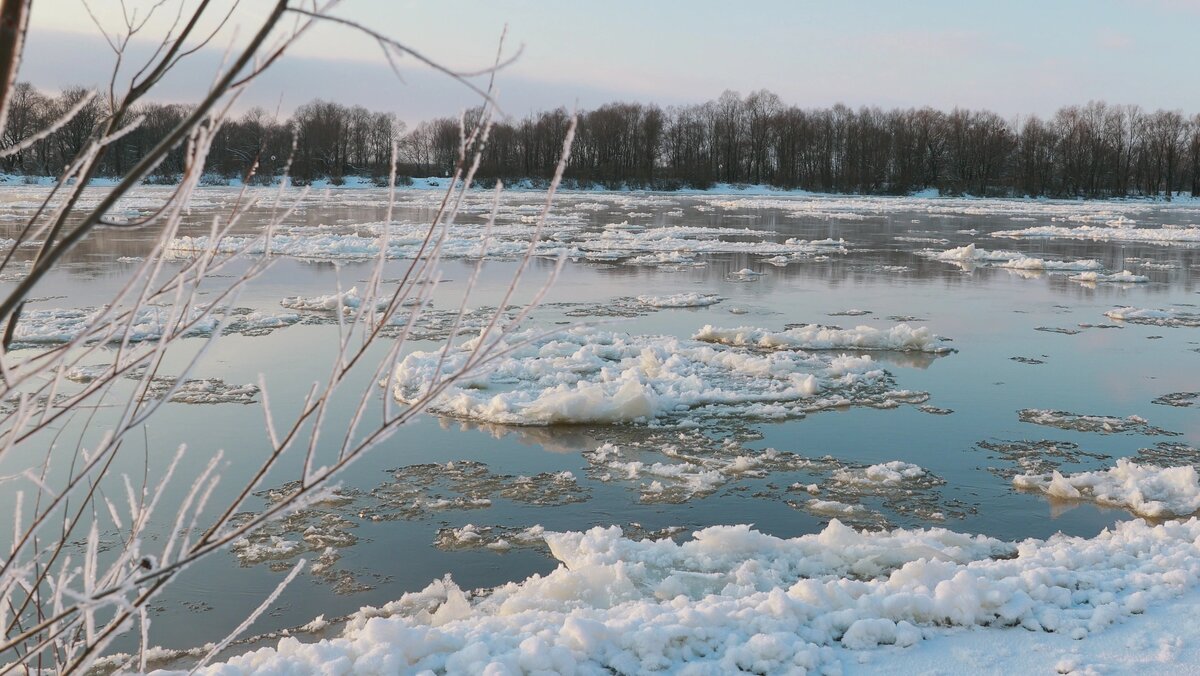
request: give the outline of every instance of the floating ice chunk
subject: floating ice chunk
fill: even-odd
[[[1074,227],[1050,226],[1040,226],[1017,230],[998,231],[991,234],[996,237],[1073,239],[1118,242],[1134,242],[1166,245],[1200,243],[1200,227],[1194,225],[1188,226],[1177,226],[1165,225],[1160,228],[1143,228],[1131,227],[1126,222],[1101,226],[1085,225]]]
[[[589,472],[601,481],[641,481],[641,499],[646,502],[682,503],[694,497],[706,495],[741,477],[763,477],[773,472],[806,470],[823,463],[797,455],[770,448],[754,453],[735,444],[716,444],[699,436],[680,436],[668,442],[656,438],[630,447],[606,443],[584,454],[590,465]],[[651,453],[664,459],[660,461],[648,461]],[[645,446],[654,447],[652,452]]]
[[[1023,409],[1018,412],[1018,418],[1023,422],[1069,430],[1106,434],[1135,433],[1150,435],[1176,436],[1177,433],[1151,426],[1146,419],[1136,415],[1122,417],[1078,414],[1062,411],[1038,409]]]
[[[991,251],[979,248],[978,249],[974,243],[941,252],[931,251],[925,254],[937,260],[951,262],[974,262],[1003,261],[1024,257],[1020,252],[1012,251]]]
[[[914,351],[937,353],[945,353],[953,350],[942,343],[943,339],[934,334],[926,327],[912,327],[907,324],[899,324],[885,330],[862,326],[851,329],[839,329],[813,324],[809,324],[777,332],[754,327],[722,328],[706,325],[692,337],[700,341],[738,346],[748,346],[767,349],[804,350],[836,350],[840,349]]]
[[[840,470],[833,475],[834,480],[842,483],[865,484],[898,485],[907,480],[926,476],[926,470],[917,465],[900,461],[892,461],[885,463],[873,465],[857,470]]]
[[[1025,256],[1022,256],[997,263],[998,267],[1021,270],[1073,271],[1090,271],[1102,268],[1101,262],[1094,260],[1080,260],[1076,261],[1050,260]]]
[[[807,354],[790,348],[767,354],[663,336],[638,336],[589,328],[580,328],[536,339],[494,363],[487,374],[479,374],[450,386],[432,401],[429,409],[438,414],[508,424],[532,425],[641,422],[694,410],[709,415],[744,415],[784,417],[841,405],[897,406],[901,403],[923,403],[927,394],[891,390],[891,377],[870,358]],[[474,345],[455,346],[443,359],[441,351],[411,353],[395,366],[394,395],[403,402],[419,401],[434,381],[463,367]],[[927,331],[918,335],[890,334],[889,349],[919,349],[919,343],[937,352]],[[852,343],[883,346],[884,340],[867,338]]]
[[[1016,270],[1039,271],[1053,270],[1062,271],[1085,271],[1098,270],[1102,268],[1100,261],[1090,260],[1068,261],[1042,259],[1028,256],[1020,252],[1004,250],[989,250],[978,248],[973,243],[965,246],[940,252],[930,251],[920,253],[925,256],[965,267],[973,265],[991,265]]]
[[[638,255],[626,259],[623,264],[634,266],[676,266],[699,267],[707,264],[703,261],[697,260],[697,253],[689,251],[671,251]]]
[[[183,335],[207,335],[216,328],[217,319],[200,308],[191,308],[188,312],[177,315],[172,308],[151,306],[140,308],[130,320],[111,323],[116,313],[107,313],[102,320],[103,309],[35,309],[22,312],[14,334],[14,344],[55,344],[68,342],[86,333],[89,340],[103,340],[109,342],[125,341],[127,330],[130,343],[157,340],[167,333],[187,327]],[[96,326],[99,321],[104,326]]]
[[[228,383],[218,378],[208,378],[206,379],[189,379],[180,384],[170,398],[170,402],[193,404],[220,404],[227,403],[250,404],[256,403],[256,398],[260,391],[259,387],[253,384],[236,385]],[[151,383],[150,394],[165,393],[175,384],[168,379],[162,383]]]
[[[1179,407],[1191,407],[1195,401],[1200,400],[1200,392],[1175,392],[1162,395],[1152,400],[1153,404],[1165,405]]]
[[[817,514],[829,516],[852,517],[869,511],[861,505],[853,505],[833,500],[813,499],[804,504],[807,510]]]
[[[440,529],[434,542],[435,546],[444,550],[456,550],[486,548],[496,551],[507,551],[515,547],[532,547],[542,545],[547,530],[538,524],[527,528],[510,528],[495,526],[478,526],[471,523],[461,527]]]
[[[260,541],[252,541],[246,538],[235,540],[229,547],[243,565],[249,565],[266,561],[289,559],[306,548],[301,542],[276,536],[271,536]]]
[[[810,256],[820,253],[843,253],[846,249],[843,240],[806,241],[792,238],[780,243],[773,231],[695,226],[644,226],[625,223],[611,224],[597,232],[570,218],[555,217],[553,230],[537,230],[538,215],[522,214],[518,222],[491,225],[456,223],[444,232],[435,232],[438,251],[443,258],[487,258],[510,259],[524,256],[532,250],[535,256],[566,256],[594,260],[623,260],[638,265],[654,264],[653,256],[689,258],[701,254],[740,253],[764,256]],[[213,249],[224,254],[271,255],[330,260],[365,259],[383,255],[390,259],[410,259],[431,252],[425,241],[430,229],[427,223],[371,223],[348,226],[296,226],[272,235],[269,241],[258,236],[228,235],[214,242],[207,236],[175,238],[164,255],[169,258],[189,258]]]
[[[714,294],[705,294],[694,292],[686,292],[664,296],[654,296],[644,295],[636,297],[638,301],[651,307],[666,308],[699,307],[709,306],[720,302],[722,298]]]
[[[79,383],[89,383],[111,372],[114,367],[110,364],[102,364],[100,365],[90,365],[74,366],[66,371],[65,376],[68,380]]]
[[[232,319],[226,328],[226,332],[235,332],[251,335],[264,334],[276,329],[286,327],[298,323],[301,319],[300,315],[295,313],[286,313],[270,314],[257,311],[253,311],[244,315],[236,316]]]
[[[1055,498],[1092,500],[1101,504],[1125,508],[1138,515],[1153,518],[1191,515],[1200,510],[1200,478],[1192,465],[1162,468],[1138,464],[1125,458],[1117,459],[1116,466],[1106,470],[1065,475],[1056,472],[1033,475],[1023,474],[1013,477],[1013,484],[1019,488],[1041,491]]]
[[[759,272],[748,268],[745,268],[738,271],[727,274],[728,279],[736,281],[754,281],[766,275],[766,272]]]
[[[1128,269],[1117,273],[1107,274],[1095,272],[1084,272],[1070,277],[1071,280],[1087,283],[1145,283],[1150,281],[1147,276],[1133,274]]]
[[[1168,327],[1200,327],[1200,312],[1187,311],[1173,308],[1163,310],[1123,307],[1105,312],[1105,316],[1115,320],[1138,324],[1144,324]]]
[[[348,290],[340,293],[307,297],[296,296],[284,298],[279,304],[286,308],[305,311],[325,311],[336,312],[340,306],[344,311],[358,309],[363,301],[356,286]],[[389,298],[384,298],[377,301],[377,309],[381,309],[387,306]]]

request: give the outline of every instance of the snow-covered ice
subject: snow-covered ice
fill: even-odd
[[[872,349],[947,351],[927,329],[911,329],[903,324],[886,332],[865,327],[850,332],[827,329],[795,330],[771,341],[737,339],[761,330],[746,328],[726,331],[705,327],[691,340],[662,336],[642,336],[583,327],[533,339],[490,366],[487,372],[458,381],[436,397],[429,408],[437,414],[498,423],[528,425],[641,422],[690,411],[711,415],[747,415],[753,417],[788,417],[835,406],[859,404],[888,407],[904,403],[923,403],[927,394],[893,390],[891,377],[871,358],[809,353],[801,350]],[[394,369],[394,396],[403,402],[417,401],[440,374],[452,373],[467,363],[473,343],[455,347],[443,358],[441,351],[409,353]],[[776,348],[765,355],[742,346]]]
[[[185,335],[204,335],[212,332],[217,324],[217,319],[200,308],[192,308],[186,313],[177,313],[171,308],[150,306],[141,308],[129,319],[113,323],[112,318],[123,314],[119,312],[107,312],[103,309],[27,309],[21,313],[14,335],[14,344],[23,345],[56,344],[69,342],[86,333],[89,340],[124,341],[137,342],[159,340],[165,333],[176,331],[186,326]]]
[[[1127,270],[1109,274],[1094,272],[1084,272],[1070,277],[1071,280],[1089,284],[1102,283],[1144,283],[1149,282],[1149,277],[1135,274]]]
[[[684,292],[665,296],[642,295],[637,297],[638,301],[651,307],[664,308],[703,307],[719,303],[722,299],[719,295],[694,292]]]
[[[1110,319],[1137,324],[1144,324],[1167,327],[1200,327],[1200,312],[1196,311],[1173,308],[1163,309],[1150,309],[1130,307],[1121,307],[1103,313]]]
[[[926,327],[912,327],[907,324],[899,324],[887,329],[878,329],[867,326],[859,326],[853,329],[841,329],[813,324],[808,324],[780,331],[772,331],[754,327],[720,328],[709,325],[704,326],[693,337],[699,341],[729,345],[755,347],[763,349],[806,350],[882,350],[945,353],[953,350]]]
[[[1019,488],[1037,490],[1055,498],[1092,500],[1100,504],[1125,508],[1140,516],[1159,518],[1190,515],[1200,511],[1200,482],[1195,467],[1190,465],[1163,468],[1139,464],[1129,459],[1122,458],[1117,460],[1116,466],[1106,470],[1063,475],[1056,471],[1049,474],[1028,475],[1024,474],[1015,476],[1012,483]]]
[[[1132,242],[1165,245],[1200,244],[1200,226],[1165,226],[1158,228],[1141,228],[1123,223],[1116,227],[1105,225],[1082,225],[1074,227],[1054,226],[1039,226],[1016,230],[999,231],[991,234],[996,237],[1064,239],[1073,239],[1112,242]]]
[[[1012,543],[938,529],[857,532],[834,520],[820,533],[783,540],[742,526],[713,526],[682,542],[626,539],[617,527],[543,535],[560,567],[482,594],[469,593],[447,578],[380,608],[364,609],[350,618],[338,636],[306,644],[291,636],[200,671],[224,675],[327,672],[332,664],[346,672],[604,673],[681,672],[829,673],[874,660],[900,668],[911,658],[929,659],[929,652],[896,649],[925,643],[957,660],[956,643],[973,645],[984,639],[1003,642],[1020,654],[1022,646],[1040,649],[1056,637],[1074,639],[1072,665],[1110,655],[1107,637],[1134,616],[1160,611],[1183,613],[1200,577],[1200,520],[1152,525],[1142,521],[1123,522],[1091,539],[1063,536]]]
[[[978,249],[974,243],[944,251],[924,251],[919,254],[937,260],[955,264],[967,269],[974,266],[984,266],[988,265],[1016,270],[1037,271],[1095,271],[1103,268],[1099,261],[1089,259],[1072,261],[1043,259],[1029,256],[1016,251]]]

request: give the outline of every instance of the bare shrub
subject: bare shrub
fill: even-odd
[[[218,253],[221,239],[240,225],[253,206],[271,206],[271,217],[252,243],[270,247],[272,232],[287,221],[309,191],[288,186],[287,172],[276,190],[242,188],[230,207],[212,220],[208,244],[182,261],[165,255],[203,178],[209,145],[239,94],[316,21],[332,21],[376,40],[390,58],[407,53],[462,81],[464,74],[449,71],[371,29],[280,0],[244,46],[235,53],[196,106],[108,191],[84,200],[86,187],[112,142],[141,123],[135,107],[175,65],[214,37],[196,32],[201,19],[218,12],[205,3],[177,17],[168,35],[123,91],[110,85],[95,126],[0,261],[0,273],[15,281],[0,303],[5,330],[0,369],[0,483],[14,499],[13,540],[0,554],[0,669],[68,673],[90,669],[119,635],[137,631],[142,649],[118,668],[145,669],[150,604],[183,570],[240,538],[321,498],[346,467],[399,430],[449,385],[500,357],[524,312],[507,324],[498,312],[485,325],[463,367],[441,372],[413,404],[399,404],[376,384],[392,379],[393,365],[437,283],[440,253],[479,165],[496,109],[489,92],[476,89],[483,97],[482,113],[462,128],[454,172],[444,181],[445,193],[416,256],[402,264],[399,279],[385,280],[386,245],[381,247],[356,309],[339,308],[338,347],[330,357],[328,376],[286,407],[292,413],[280,418],[265,377],[258,384],[267,440],[261,462],[249,476],[227,476],[224,456],[189,460],[186,445],[175,449],[163,470],[134,477],[117,473],[118,457],[135,451],[141,431],[217,342],[230,317],[225,313],[245,287],[272,264],[269,254],[234,263],[242,252]],[[154,250],[132,269],[121,287],[101,308],[87,315],[60,345],[14,351],[30,294],[75,246],[101,227],[155,231]],[[177,148],[184,148],[182,173],[170,193],[148,214],[122,217],[117,205]],[[286,495],[252,518],[234,519],[268,474],[279,475],[286,455],[299,469]],[[510,306],[529,263],[563,171],[574,130],[573,120],[527,252],[498,307]],[[143,30],[149,17],[129,17],[116,35],[107,35],[119,65],[129,41]],[[4,41],[17,53],[0,55],[5,84],[0,96],[0,118],[15,80],[20,40]],[[305,563],[301,563],[204,661],[248,627]],[[72,442],[58,435],[71,420],[95,428]],[[354,401],[348,423],[333,425],[333,402]],[[161,378],[164,363],[182,358],[186,365],[169,386]],[[401,307],[411,308],[398,338],[385,331]],[[465,288],[455,325],[460,325],[483,260]],[[387,214],[390,223],[397,184],[394,145]],[[319,437],[339,439],[332,458],[317,453]],[[87,104],[79,104],[48,126],[69,124]],[[5,1],[0,10],[27,13],[29,1]],[[37,241],[34,258],[25,262],[13,252]],[[87,365],[87,378],[71,379]],[[251,170],[242,185],[256,182]],[[113,415],[96,416],[100,406]]]

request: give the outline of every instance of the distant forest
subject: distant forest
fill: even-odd
[[[1200,115],[1095,102],[1062,108],[1049,118],[1031,116],[1010,120],[990,111],[832,107],[808,109],[786,104],[765,89],[743,97],[732,91],[704,104],[666,107],[619,102],[582,112],[567,175],[572,184],[651,189],[705,188],[717,183],[760,184],[833,193],[904,194],[933,187],[945,194],[1075,197],[1109,197],[1187,192],[1200,196]],[[241,178],[257,160],[257,181],[274,181],[292,157],[291,174],[298,183],[328,177],[337,185],[345,176],[368,176],[382,182],[388,171],[393,143],[398,144],[401,175],[442,176],[452,169],[459,149],[459,118],[424,121],[410,130],[391,113],[317,100],[299,107],[289,119],[279,120],[258,107],[221,126],[212,145],[206,171],[220,179]],[[552,176],[571,116],[562,108],[496,123],[484,152],[478,178],[544,182]],[[54,176],[85,145],[107,112],[99,95],[66,124],[23,151],[0,160],[4,173]],[[23,83],[15,93],[0,148],[20,143],[76,105],[89,91],[78,87],[51,96]],[[114,142],[103,161],[101,175],[119,176],[188,112],[185,105],[142,104],[143,124]],[[171,182],[183,171],[179,151],[160,166],[152,181]]]

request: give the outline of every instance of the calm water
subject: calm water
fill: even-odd
[[[1052,504],[1041,496],[1014,491],[1008,479],[1019,464],[995,445],[1046,440],[1078,445],[1065,458],[1029,451],[1067,471],[1097,469],[1161,443],[1200,446],[1200,408],[1152,404],[1162,394],[1200,390],[1200,328],[1113,323],[1103,313],[1119,306],[1196,309],[1200,248],[1062,240],[991,238],[988,232],[1050,224],[1084,213],[1103,221],[1102,207],[1075,203],[862,199],[566,194],[555,209],[589,230],[624,221],[647,226],[688,225],[774,231],[766,240],[845,238],[847,253],[812,256],[778,268],[746,253],[700,256],[705,265],[677,268],[582,260],[570,262],[531,324],[534,328],[601,320],[609,330],[688,337],[705,324],[781,329],[790,324],[894,326],[899,316],[951,339],[957,352],[946,355],[874,354],[902,388],[929,392],[928,406],[954,411],[938,415],[909,404],[885,410],[857,406],[779,422],[739,421],[703,425],[685,444],[696,454],[714,453],[697,438],[731,439],[746,456],[773,448],[852,467],[895,460],[918,464],[945,482],[905,495],[855,494],[872,513],[867,526],[942,527],[1012,539],[1063,533],[1091,535],[1129,514],[1084,503]],[[818,531],[829,518],[795,506],[809,497],[791,485],[830,484],[829,470],[784,471],[732,478],[713,493],[673,503],[642,499],[647,479],[606,476],[589,463],[589,453],[604,443],[649,444],[647,462],[671,461],[650,451],[670,433],[644,426],[503,427],[425,415],[353,467],[341,483],[351,502],[322,509],[282,537],[300,542],[307,527],[338,534],[337,553],[318,574],[303,573],[252,631],[266,632],[385,603],[449,573],[463,587],[491,587],[554,569],[556,563],[543,548],[437,547],[439,529],[465,526],[578,530],[596,525],[623,524],[634,534],[679,526],[685,532],[715,524],[750,523],[770,534],[790,536]],[[221,637],[274,586],[298,556],[319,558],[327,542],[280,560],[249,563],[225,551],[185,571],[156,602],[152,642],[183,648]],[[152,420],[142,441],[122,451],[121,470],[140,478],[144,462],[159,472],[182,441],[189,446],[183,475],[197,471],[221,448],[228,462],[223,490],[232,490],[267,452],[260,406],[171,404]],[[224,336],[192,375],[248,384],[264,373],[277,419],[286,419],[311,383],[325,377],[336,324],[297,324],[260,337]],[[146,255],[154,233],[106,231],[81,246],[63,268],[37,288],[32,308],[79,308],[101,304],[135,267],[117,258]],[[966,270],[916,253],[972,244],[1050,259],[1096,258],[1110,271],[1127,270],[1150,277],[1149,284],[1086,286],[1066,276],[983,267]],[[237,306],[279,313],[283,297],[321,295],[362,282],[371,263],[280,259],[238,299]],[[375,190],[313,195],[288,225],[369,223],[383,219],[383,194]],[[1021,422],[1016,412],[1027,407],[1108,416],[1138,415],[1176,436],[1083,432]],[[627,307],[631,296],[684,292],[718,293],[723,302],[704,308],[646,310],[636,317],[595,316],[597,308]],[[428,497],[486,494],[489,508],[427,510],[375,520],[382,502],[403,493]],[[1125,204],[1112,207],[1143,225],[1200,223],[1200,206]],[[565,495],[504,495],[514,477],[566,471],[578,484]],[[433,307],[453,309],[475,262],[448,259]],[[514,261],[488,261],[474,307],[497,302],[514,270]],[[201,189],[189,219],[197,234],[235,194],[230,189]],[[397,467],[469,460],[487,465],[475,483],[422,470],[392,473]],[[395,218],[403,223],[428,221],[435,196],[405,192]],[[0,216],[11,221],[28,210],[34,189],[0,190]],[[514,222],[542,201],[540,193],[507,194],[500,221]],[[523,298],[549,273],[551,262],[538,259]],[[296,465],[287,463],[264,484],[276,487],[294,476]],[[747,268],[768,273],[755,281],[731,281],[729,274]],[[88,436],[100,426],[75,419],[65,431]],[[169,361],[179,367],[201,341],[190,340]],[[160,194],[149,188],[129,208],[146,208]],[[347,398],[330,428],[336,430],[350,410]],[[268,213],[262,208],[244,228],[251,231]],[[480,222],[480,204],[459,221]],[[433,349],[437,342],[417,340],[411,349]],[[399,274],[406,261],[390,261],[389,273]],[[870,312],[859,316],[837,315],[851,308]],[[1037,328],[1076,329],[1072,335]]]

